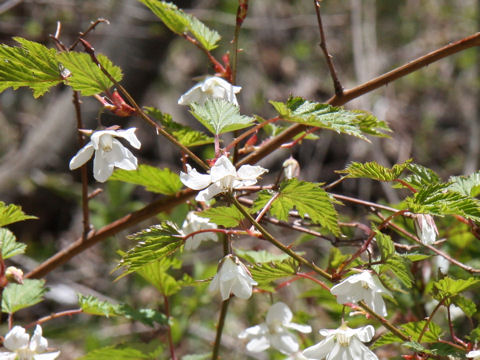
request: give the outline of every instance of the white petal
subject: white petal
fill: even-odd
[[[355,336],[358,337],[359,340],[363,342],[369,342],[373,337],[375,333],[375,330],[373,326],[371,325],[367,325],[367,326],[356,329]]]
[[[288,332],[283,332],[281,333],[277,333],[270,336],[270,345],[274,348],[286,354],[290,354],[299,351],[299,345],[294,335]]]
[[[17,358],[17,354],[12,352],[0,352],[0,360],[15,360]]]
[[[132,154],[130,150],[123,146],[118,140],[114,139],[112,146],[112,150],[106,154],[108,159],[107,161],[111,163],[116,167],[126,170],[137,170],[137,158]]]
[[[211,169],[210,173],[212,182],[216,182],[221,180],[226,177],[230,176],[235,177],[237,176],[236,170],[235,168],[229,159],[224,155],[223,154],[215,163],[215,164]]]
[[[311,333],[312,330],[311,326],[307,325],[303,325],[294,323],[289,323],[284,325],[285,327],[296,330],[303,333]]]
[[[192,169],[190,165],[187,164],[187,173],[180,172],[180,179],[183,184],[188,187],[194,190],[200,190],[205,188],[211,184],[211,179],[210,175],[198,173],[196,169]]]
[[[323,340],[319,343],[310,347],[309,347],[302,352],[307,358],[323,360],[327,354],[329,354],[335,344],[334,337],[332,336]]]
[[[262,337],[252,339],[247,345],[246,347],[248,351],[253,352],[260,352],[265,350],[269,348],[270,347],[270,343],[268,339],[264,336],[260,336]]]
[[[30,342],[29,347],[32,352],[41,353],[45,351],[47,349],[48,345],[47,339],[45,339],[42,335],[42,329],[40,325],[36,325],[33,336],[32,337]]]
[[[348,347],[345,347],[341,345],[337,342],[333,347],[326,358],[326,360],[356,360],[358,359],[354,359],[349,355],[348,351]]]
[[[223,301],[227,300],[230,296],[232,292],[232,289],[235,283],[234,279],[228,279],[226,280],[220,279],[219,285],[220,287],[220,293]]]
[[[293,317],[293,315],[289,307],[285,303],[281,302],[278,302],[271,306],[267,314],[266,319],[266,324],[273,325],[280,322],[283,325],[290,323]]]
[[[359,339],[355,337],[353,337],[348,348],[351,355],[351,358],[357,360],[378,360],[378,357],[369,349],[365,345],[361,343]]]
[[[224,189],[220,187],[215,184],[212,184],[206,189],[199,192],[196,197],[195,200],[205,202],[210,200],[220,193],[224,192]]]
[[[96,131],[92,134],[90,138],[95,150],[98,150],[101,146],[99,145],[103,142],[106,143],[110,142],[109,137],[112,138],[117,135],[115,130],[102,130],[100,131]]]
[[[192,103],[197,103],[202,104],[204,103],[206,99],[206,95],[202,92],[202,83],[199,83],[194,86],[180,97],[178,100],[178,104],[181,105],[188,105]]]
[[[238,338],[243,339],[249,337],[258,337],[259,335],[263,335],[269,333],[268,328],[266,324],[262,323],[263,324],[256,325],[252,327],[246,329],[241,332],[238,336]]]
[[[234,283],[231,289],[231,292],[236,296],[242,299],[248,299],[251,297],[252,293],[252,285],[250,281],[249,280],[242,277],[238,277]]]
[[[208,290],[209,292],[214,293],[218,292],[219,288],[220,280],[219,281],[220,276],[218,272],[217,273],[212,280],[209,285]]]
[[[95,154],[93,171],[95,179],[100,182],[104,182],[113,174],[114,165],[107,160],[105,156],[105,152],[103,150],[99,149]]]
[[[475,351],[471,351],[465,355],[469,358],[474,358],[474,360],[476,360],[480,359],[480,350],[473,350]]]
[[[140,142],[135,134],[136,128],[130,128],[126,130],[117,130],[115,136],[123,138],[129,142],[131,146],[132,146],[137,149],[140,149],[141,145],[141,142]]]
[[[35,354],[34,356],[34,360],[53,360],[55,359],[59,356],[60,352],[61,351],[56,351],[56,352],[45,353],[41,354]]]
[[[87,162],[92,156],[94,152],[94,148],[92,143],[90,140],[90,142],[86,144],[83,148],[80,149],[77,153],[71,160],[69,164],[70,171],[78,168]]]
[[[379,293],[375,293],[374,295],[373,293],[372,303],[368,304],[376,313],[381,315],[385,317],[386,316],[388,315],[385,303],[382,297]]]
[[[269,171],[268,170],[260,166],[242,165],[239,169],[237,173],[239,178],[242,180],[255,180],[260,176],[265,173]]]
[[[185,242],[184,249],[185,251],[189,251],[196,250],[199,246],[201,242],[198,237],[194,236],[187,238],[187,240]]]
[[[9,350],[14,351],[18,349],[23,347],[28,346],[30,336],[26,332],[24,328],[20,326],[14,326],[6,335],[3,343],[4,347]]]

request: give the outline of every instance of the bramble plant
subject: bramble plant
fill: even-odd
[[[445,182],[432,170],[409,160],[387,168],[376,162],[353,162],[337,171],[339,179],[331,184],[303,181],[299,163],[292,157],[284,159],[280,172],[255,164],[280,148],[292,148],[317,139],[315,132],[332,131],[335,136],[352,136],[368,142],[371,137],[388,137],[391,132],[388,124],[369,112],[344,108],[345,103],[442,58],[480,44],[480,33],[452,43],[358,87],[344,91],[336,73],[322,26],[319,0],[314,1],[321,43],[336,94],[324,104],[293,95],[283,101],[268,101],[277,115],[266,120],[260,114],[243,115],[241,105],[242,88],[236,85],[239,35],[248,11],[248,0],[239,0],[231,53],[214,53],[222,40],[221,35],[171,3],[158,0],[140,0],[169,29],[202,51],[213,66],[211,72],[178,99],[178,104],[187,107],[205,130],[200,132],[178,122],[158,108],[140,106],[121,84],[123,72],[87,40],[89,33],[106,20],[95,21],[70,47],[61,42],[60,27],[52,38],[56,49],[17,36],[18,46],[0,46],[0,89],[29,87],[37,99],[59,83],[72,88],[75,108],[81,110],[80,97],[93,97],[116,117],[136,116],[143,120],[155,140],[167,140],[177,148],[179,172],[138,163],[134,150],[142,148],[133,128],[126,128],[122,120],[115,126],[84,129],[81,111],[77,111],[77,124],[81,139],[78,152],[69,163],[71,171],[80,168],[82,184],[83,235],[24,276],[21,269],[6,266],[6,260],[25,252],[26,248],[6,226],[12,223],[34,219],[17,206],[0,202],[0,279],[2,312],[9,316],[0,359],[62,359],[62,349],[49,348],[41,327],[62,316],[77,316],[81,313],[138,322],[153,330],[164,329],[166,334],[149,348],[127,343],[95,349],[81,359],[179,359],[191,360],[228,358],[221,339],[227,329],[243,343],[240,358],[257,358],[258,353],[267,352],[272,359],[366,359],[392,358],[417,359],[480,359],[480,316],[476,304],[480,270],[474,258],[461,254],[461,246],[472,247],[480,238],[480,173],[451,177]],[[136,304],[110,302],[79,294],[79,309],[57,312],[23,325],[16,322],[14,313],[43,301],[48,286],[41,278],[95,244],[128,228],[133,246],[125,251],[118,250],[118,278],[137,275],[159,292],[162,305],[158,309],[142,308]],[[142,187],[163,197],[97,230],[90,224],[87,162],[93,160],[93,178],[99,182],[124,182]],[[357,178],[386,183],[404,196],[400,203],[385,205],[331,192],[339,184]],[[206,307],[217,316],[214,338],[204,339],[200,347],[182,339],[199,308]],[[228,315],[233,303],[254,301],[272,304],[253,321]],[[160,222],[142,230],[133,229],[138,223],[179,207],[184,207],[180,222],[163,217]],[[207,245],[217,256],[205,263],[185,266],[184,257],[194,257]],[[349,219],[348,206],[363,206],[364,221]],[[308,324],[320,312],[326,322],[318,329]],[[214,157],[205,159],[197,151],[200,146],[212,148]],[[461,232],[469,241],[450,243],[450,235]],[[308,243],[322,250],[311,254],[301,250]],[[295,312],[301,298],[310,312]],[[180,304],[184,312],[172,311],[172,300]],[[31,337],[25,329],[35,327]]]

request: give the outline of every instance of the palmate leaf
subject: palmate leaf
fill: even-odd
[[[70,52],[62,52],[57,55],[57,59],[64,67],[70,71],[71,75],[64,81],[75,90],[80,91],[83,96],[89,96],[109,91],[107,90],[115,84],[108,78],[92,60],[89,54],[72,51]],[[112,76],[117,82],[122,80],[123,75],[121,69],[113,64],[107,57],[98,53],[97,58],[100,63]]]
[[[17,222],[30,219],[37,219],[36,216],[27,215],[23,212],[21,207],[17,205],[12,204],[6,205],[4,202],[0,201],[0,227],[6,226],[6,225]]]
[[[460,307],[467,317],[471,317],[477,312],[477,308],[475,302],[474,302],[470,299],[460,295],[458,295],[452,298],[452,302],[459,307]]]
[[[401,325],[400,329],[405,335],[410,337],[414,340],[417,340],[423,329],[425,325],[426,321],[422,320],[417,322],[412,322]],[[441,327],[433,322],[430,322],[427,330],[422,337],[421,342],[424,343],[433,343],[438,341],[442,335],[443,331]],[[393,343],[404,343],[404,341],[392,333],[387,333],[379,338],[375,343],[372,348],[376,348],[385,345]]]
[[[157,109],[153,107],[146,107],[146,112],[162,124],[163,127],[172,135],[183,145],[187,147],[191,147],[204,145],[213,143],[214,139],[199,131],[193,129],[187,126],[177,123],[173,121],[171,115],[164,113]]]
[[[135,170],[130,170],[116,169],[108,180],[121,181],[143,186],[149,191],[166,195],[175,195],[183,186],[177,173],[174,173],[167,168],[161,169],[147,165],[142,164]]]
[[[402,177],[402,181],[406,183],[415,189],[418,190],[425,186],[437,184],[441,181],[438,175],[432,170],[424,166],[412,163],[409,163],[406,169],[412,173],[404,177]],[[405,185],[398,183],[393,186],[396,187],[405,187]]]
[[[338,214],[333,205],[335,201],[326,191],[321,188],[321,184],[302,181],[295,179],[291,179],[282,182],[280,187],[279,194],[273,202],[269,211],[272,216],[284,221],[288,220],[289,212],[295,208],[303,219],[307,214],[314,224],[318,224],[332,232],[335,235],[340,235],[340,230],[338,224]],[[266,205],[275,194],[271,191],[266,190],[260,192],[258,197],[255,201],[252,210],[259,211]]]
[[[151,360],[158,358],[156,356],[149,354],[145,353],[138,349],[123,345],[119,347],[112,346],[96,349],[81,357],[77,360],[138,360],[144,359]]]
[[[476,172],[468,176],[456,176],[450,177],[449,182],[450,184],[448,188],[453,191],[457,192],[465,196],[469,196],[474,197],[478,196],[480,193],[480,172]]]
[[[392,271],[395,276],[399,279],[401,283],[408,288],[412,288],[414,277],[411,271],[411,261],[406,257],[398,255],[393,255],[386,260],[385,264],[381,264],[381,273],[388,270]]]
[[[330,105],[312,102],[306,100],[300,97],[291,97],[286,103],[271,101],[270,102],[282,118],[287,121],[330,130],[350,135],[369,141],[365,135],[384,136],[388,136],[384,133],[391,131],[387,124],[379,120],[371,114],[359,110],[352,111],[346,110],[341,107],[334,107]]]
[[[213,223],[229,228],[238,226],[240,222],[244,219],[244,216],[236,207],[232,206],[228,207],[224,206],[218,206],[220,207],[210,208],[196,214],[202,217],[207,218]]]
[[[9,283],[3,292],[2,297],[2,312],[12,314],[19,310],[35,305],[43,300],[43,296],[46,291],[44,280],[40,280],[24,279],[22,284]]]
[[[167,27],[173,32],[179,35],[183,35],[183,33],[190,32],[196,40],[198,40],[204,48],[210,51],[214,49],[218,46],[218,42],[221,38],[219,34],[215,31],[210,29],[197,19],[191,15],[187,14],[172,3],[156,0],[138,0],[149,8],[154,14],[158,16]]]
[[[156,288],[162,295],[169,296],[173,295],[181,290],[181,285],[177,282],[175,278],[168,274],[168,270],[173,267],[174,268],[180,267],[181,263],[179,259],[172,257],[168,257],[144,265],[136,270],[137,273]]]
[[[458,295],[462,292],[480,283],[480,279],[475,278],[471,277],[466,279],[455,279],[448,277],[446,277],[433,283],[433,286],[431,290],[431,295],[436,299],[440,301],[446,298],[454,297]]]
[[[95,297],[90,295],[86,296],[82,295],[83,294],[78,294],[78,299],[79,305],[83,312],[88,314],[109,317],[113,316],[117,316],[118,314],[117,310],[119,305],[117,304],[112,304],[106,301],[102,301]]]
[[[242,129],[251,125],[253,118],[239,114],[239,107],[226,100],[220,99],[209,99],[202,105],[195,103],[190,104],[191,112],[194,117],[212,133],[216,135],[237,130]]]
[[[378,247],[380,251],[382,261],[385,261],[391,257],[395,254],[395,249],[394,244],[390,236],[382,233],[379,231],[376,232],[375,239]]]
[[[407,198],[405,201],[406,206],[413,212],[440,216],[447,215],[459,215],[475,221],[480,221],[480,201],[453,191],[449,189],[449,184],[434,184],[436,185],[425,186],[412,196]]]
[[[296,274],[299,266],[295,259],[290,258],[285,260],[279,261],[279,260],[266,263],[260,263],[256,264],[249,269],[254,280],[261,284],[265,284],[283,278],[292,276]]]
[[[385,167],[375,162],[365,162],[367,163],[352,162],[348,165],[346,169],[338,171],[336,172],[346,174],[346,178],[367,178],[379,181],[393,181],[399,178],[400,174],[407,168],[411,160],[407,160],[407,161],[401,164],[397,164],[390,168]]]
[[[23,254],[26,248],[26,244],[21,243],[17,242],[14,234],[9,230],[4,228],[0,228],[0,241],[1,255],[4,260],[19,254]]]
[[[33,91],[33,96],[37,98],[59,83],[63,80],[60,72],[55,49],[50,49],[41,44],[18,37],[13,39],[18,42],[21,46],[17,47],[11,47],[4,44],[0,46],[0,93],[11,86],[15,90],[22,86],[30,87]]]
[[[176,226],[170,222],[165,222],[161,224],[152,226],[128,237],[129,239],[137,241],[137,245],[125,253],[122,254],[122,258],[117,268],[124,268],[125,272],[120,277],[133,272],[147,264],[172,255],[181,247],[183,243],[182,236]]]

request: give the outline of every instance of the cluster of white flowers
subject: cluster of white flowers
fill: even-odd
[[[42,329],[40,325],[37,325],[34,331],[32,338],[26,332],[24,328],[20,326],[14,326],[6,335],[3,343],[4,347],[10,352],[0,352],[0,360],[51,360],[56,359],[59,355],[61,351],[50,352],[46,352],[48,347],[48,341],[42,335]]]
[[[195,199],[198,201],[207,201],[221,193],[231,192],[232,190],[256,184],[258,177],[268,171],[260,166],[243,165],[237,171],[227,156],[224,155],[217,159],[214,165],[210,170],[210,174],[199,174],[196,169],[192,169],[187,163],[187,173],[181,172],[180,179],[184,185],[194,190],[202,190],[197,195]]]

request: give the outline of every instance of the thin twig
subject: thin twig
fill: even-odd
[[[221,309],[217,326],[217,330],[214,345],[212,352],[212,360],[216,360],[218,359],[221,340],[222,335],[229,304],[230,300],[230,298],[228,298],[228,299],[222,302]]]
[[[169,348],[171,359],[172,360],[177,360],[176,354],[175,353],[175,349],[173,341],[172,333],[170,324],[168,324],[167,327],[167,331]],[[168,298],[166,295],[163,295],[165,311],[165,314],[168,320],[170,319],[170,312]]]
[[[45,316],[31,323],[26,325],[25,328],[27,329],[34,326],[35,325],[39,325],[51,320],[62,317],[66,316],[70,316],[78,314],[83,313],[83,310],[79,308],[80,309],[76,309],[61,311],[62,312],[53,313],[47,316]]]
[[[327,101],[327,104],[337,106],[342,105],[353,99],[372,91],[393,81],[443,58],[454,54],[469,48],[480,45],[480,32],[470,36],[431,52],[387,73],[349,90],[344,91],[341,96],[335,95]],[[251,164],[255,163],[280,147],[283,143],[287,142],[300,133],[308,128],[304,125],[298,124],[290,127],[277,136],[271,139],[252,153],[240,160],[237,165]]]
[[[316,12],[317,19],[320,35],[321,41],[319,45],[323,52],[325,57],[334,86],[335,94],[340,97],[343,93],[343,88],[338,78],[332,59],[332,55],[328,52],[327,47],[326,39],[323,27],[320,11],[320,0],[314,0],[314,5]]]
[[[104,23],[108,25],[111,23],[106,19],[104,18],[99,18],[95,21],[91,21],[90,25],[84,32],[80,32],[78,37],[75,41],[69,48],[68,51],[73,51],[80,41],[80,39],[84,38],[87,34],[95,29],[98,24],[103,23]]]

